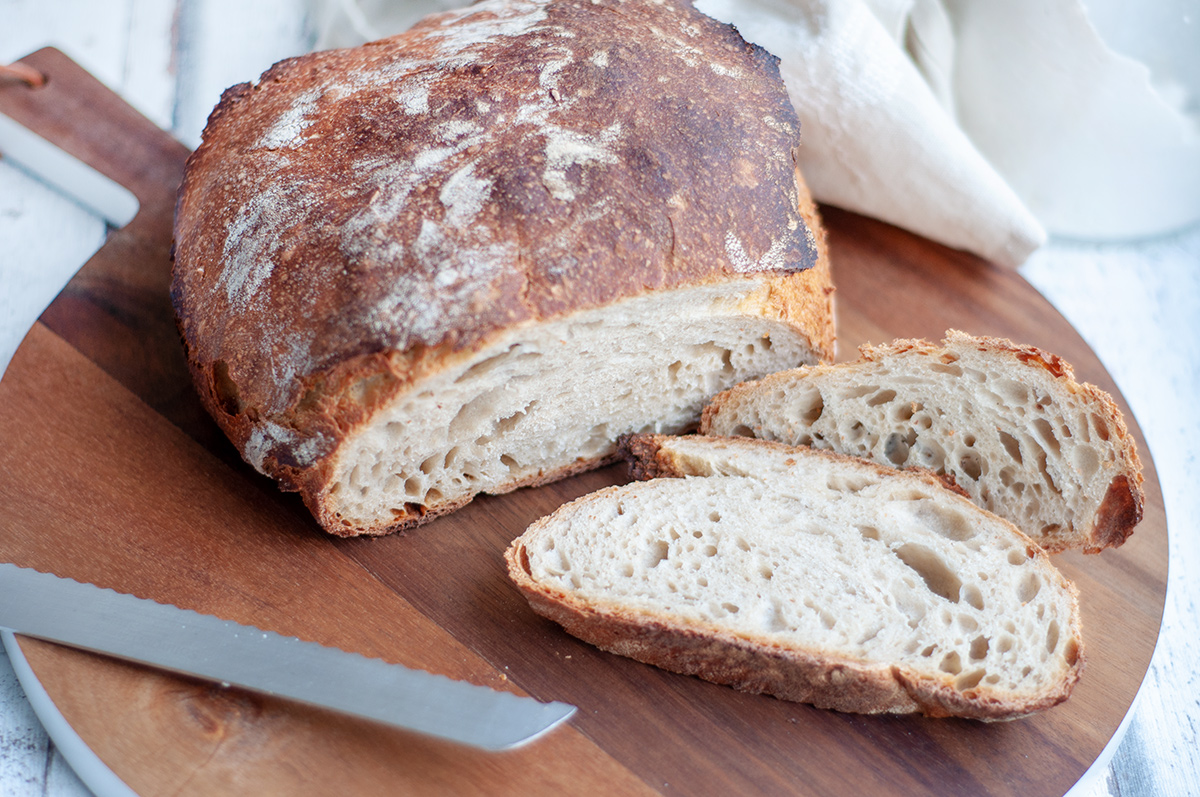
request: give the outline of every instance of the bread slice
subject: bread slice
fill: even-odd
[[[536,611],[603,649],[668,669],[743,689],[847,712],[920,713],[992,720],[1011,719],[1053,706],[1068,697],[1084,666],[1077,592],[1036,544],[1009,523],[981,509],[925,473],[899,471],[831,453],[739,438],[636,436],[625,443],[636,474],[649,480],[609,488],[582,497],[534,523],[506,552],[509,575]]]
[[[480,492],[497,493],[552,480],[612,461],[622,432],[692,428],[710,395],[749,378],[831,357],[834,339],[830,271],[818,215],[792,157],[801,130],[772,56],[684,2],[652,3],[611,0],[488,0],[426,19],[403,34],[356,48],[315,53],[278,63],[255,85],[243,84],[226,91],[188,165],[177,205],[172,295],[194,382],[208,410],[252,466],[302,495],[324,529],[339,535],[380,534],[410,527],[462,506]]]
[[[1092,385],[1076,382],[1071,366],[1053,354],[998,338],[975,337],[951,329],[940,346],[922,340],[899,340],[887,345],[862,347],[860,360],[846,364],[803,367],[744,384],[718,395],[705,410],[700,429],[703,434],[745,436],[828,449],[898,467],[923,467],[953,480],[979,505],[1010,520],[1051,552],[1080,547],[1086,554],[1121,545],[1142,518],[1143,478],[1135,444],[1111,396]]]

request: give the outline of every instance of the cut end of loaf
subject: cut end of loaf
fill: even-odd
[[[717,396],[702,414],[701,433],[745,436],[837,451],[899,468],[923,467],[953,482],[981,506],[1008,519],[1053,553],[1075,547],[1090,553],[1121,545],[1141,519],[1141,467],[1134,443],[1112,398],[1094,386],[1075,382],[1070,364],[1047,352],[995,338],[978,338],[951,330],[941,345],[903,339],[885,346],[863,347],[859,362],[799,369],[738,386]]]
[[[819,356],[806,337],[792,326],[746,312],[762,289],[753,280],[647,295],[616,305],[517,330],[397,396],[348,437],[333,458],[330,477],[318,496],[325,526],[336,533],[383,533],[419,524],[465,504],[478,493],[498,493],[545,482],[615,460],[617,436],[634,431],[677,432],[694,426],[706,398],[727,386],[801,362],[814,362]]]
[[[536,523],[509,548],[509,574],[535,610],[600,648],[674,671],[832,709],[865,713],[910,712],[991,720],[1017,718],[1058,704],[1069,696],[1084,666],[1077,595],[1040,549],[1014,527],[945,490],[930,476],[894,471],[840,455],[739,439],[634,435],[623,440],[623,450],[651,480],[610,488],[579,499]]]

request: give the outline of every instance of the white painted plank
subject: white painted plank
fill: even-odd
[[[179,139],[192,148],[197,147],[207,117],[225,89],[241,82],[256,82],[262,72],[279,60],[301,54],[312,48],[313,36],[307,24],[307,3],[303,0],[262,0],[250,4],[242,0],[181,0],[176,47],[178,78],[173,130]]]
[[[113,88],[162,129],[171,129],[175,109],[176,81],[173,59],[174,27],[176,3],[171,0],[132,0],[129,4],[129,14],[125,30],[126,34],[122,47],[124,59],[122,77],[119,85]]]
[[[11,797],[43,797],[49,749],[49,740],[40,723],[26,700],[2,646],[0,646],[0,792]]]
[[[1168,521],[1170,559],[1168,592],[1160,638],[1130,731],[1116,756],[1104,795],[1200,795],[1200,641],[1200,498],[1194,479],[1200,468],[1196,447],[1200,434],[1200,416],[1195,409],[1200,390],[1200,229],[1199,225],[1172,236],[1131,244],[1091,244],[1058,242],[1037,254],[1021,271],[1068,318],[1101,359],[1126,398],[1148,442],[1163,491]]]

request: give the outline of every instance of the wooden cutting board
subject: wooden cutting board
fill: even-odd
[[[1131,423],[1147,468],[1147,517],[1125,547],[1096,556],[1062,555],[1054,560],[1080,588],[1089,666],[1071,701],[1039,716],[1009,723],[845,715],[736,691],[599,652],[534,615],[505,577],[500,553],[530,522],[571,498],[626,478],[619,467],[500,497],[486,497],[409,535],[338,541],[322,534],[301,504],[245,465],[200,408],[189,384],[168,300],[173,195],[188,151],[55,50],[42,50],[24,60],[50,77],[46,88],[0,84],[0,109],[132,189],[142,208],[74,278],[25,339],[0,387],[0,559],[482,684],[580,707],[569,725],[518,751],[490,755],[326,712],[152,671],[29,639],[19,642],[34,671],[67,720],[114,773],[142,795],[475,793],[634,794],[1062,794],[1090,767],[1130,707],[1155,645],[1166,591],[1167,533],[1161,493],[1144,441],[1101,364],[1068,323],[1017,274],[857,215],[826,208],[837,291],[840,357],[850,359],[861,342],[918,336],[937,339],[948,326],[1042,346],[1072,361],[1080,377],[1114,393]]]

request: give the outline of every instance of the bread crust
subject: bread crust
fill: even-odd
[[[709,623],[636,611],[598,599],[586,599],[534,579],[524,541],[556,517],[552,515],[539,520],[505,552],[508,575],[535,612],[561,625],[569,633],[602,649],[674,672],[695,676],[752,693],[763,693],[828,709],[857,713],[918,713],[935,718],[952,716],[988,721],[1017,719],[1050,708],[1068,699],[1086,666],[1082,645],[1076,648],[1074,661],[1062,681],[1035,698],[1006,698],[981,690],[955,688],[953,675],[922,673],[900,665],[868,663],[830,651],[785,647],[765,638],[735,634]],[[620,449],[630,464],[633,477],[640,480],[708,475],[673,452],[668,435],[629,435],[622,438]],[[1013,526],[1012,532],[1026,541],[1028,557],[1040,560],[1042,572],[1069,593],[1072,607],[1071,639],[1082,639],[1077,588],[1054,568],[1045,552]],[[853,462],[885,475],[897,472],[873,463],[824,450],[800,449],[768,441],[724,438],[728,445],[747,446]],[[568,504],[601,504],[606,496],[623,488],[616,485],[582,497]],[[940,480],[931,474],[905,470],[903,477],[941,486]]]
[[[519,541],[505,553],[509,576],[536,613],[562,626],[568,633],[603,650],[668,670],[750,692],[848,713],[877,714],[920,714],[931,717],[957,717],[987,721],[1015,720],[1048,709],[1068,699],[1082,672],[1082,662],[1058,688],[1034,701],[1003,700],[987,694],[968,695],[954,688],[951,675],[940,679],[923,676],[899,666],[874,665],[824,652],[788,649],[764,640],[747,639],[701,623],[684,623],[627,612],[618,608],[581,602],[569,594],[547,588],[533,580],[522,560],[526,556]]]
[[[321,507],[330,458],[340,442],[382,406],[432,375],[463,361],[513,329],[656,291],[720,282],[753,281],[758,285],[745,309],[804,332],[824,359],[833,355],[832,282],[817,212],[795,164],[800,126],[778,75],[777,59],[683,2],[493,0],[427,19],[403,34],[358,48],[317,53],[279,62],[258,81],[229,88],[211,115],[202,144],[188,160],[176,212],[172,297],[191,372],[205,406],[249,462],[296,491],[334,533],[384,533],[441,513],[417,510],[386,525],[347,531]],[[603,462],[596,460],[544,475],[546,481]]]
[[[1143,516],[1144,492],[1142,467],[1135,442],[1116,403],[1109,394],[1094,385],[1077,381],[1072,366],[1059,356],[1030,345],[1017,344],[1005,338],[972,335],[951,328],[940,345],[923,339],[900,339],[884,344],[866,344],[859,347],[860,358],[857,362],[881,362],[914,351],[932,357],[944,357],[953,346],[967,346],[1009,360],[1014,368],[1044,371],[1057,382],[1061,389],[1085,402],[1100,419],[1121,470],[1111,481],[1090,529],[1085,529],[1080,549],[1087,554],[1095,554],[1107,548],[1119,547],[1134,531]],[[699,434],[710,434],[717,416],[726,410],[737,393],[747,390],[751,384],[768,385],[774,381],[786,381],[792,372],[782,372],[751,383],[737,386],[717,394],[702,412],[699,428]],[[841,365],[823,364],[804,369],[803,373],[815,373],[855,365],[852,361]],[[1047,551],[1057,553],[1067,549],[1067,544],[1047,542]]]

